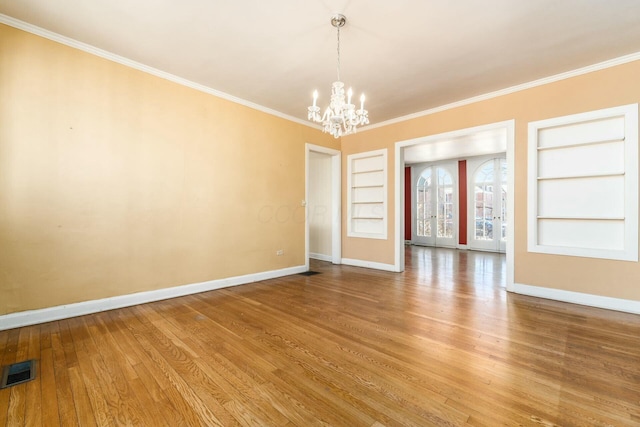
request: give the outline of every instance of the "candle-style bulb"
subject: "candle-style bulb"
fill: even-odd
[[[348,93],[348,102],[346,103],[351,104],[351,100],[352,96],[353,93],[352,88],[349,88]]]
[[[318,96],[318,91],[316,90],[314,90],[313,95],[313,106],[315,109],[316,105],[316,104]]]
[[[363,93],[360,98],[361,105],[360,108],[362,110],[364,110],[364,106],[365,96]]]

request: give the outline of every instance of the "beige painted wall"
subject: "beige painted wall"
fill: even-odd
[[[339,142],[323,132],[202,93],[7,26],[0,25],[0,314],[59,305],[303,265],[305,248],[304,236],[305,142],[339,149]],[[284,249],[284,256],[276,257],[277,249]]]
[[[346,180],[346,155],[388,147],[389,175],[389,201],[394,201],[394,142],[508,120],[515,118],[515,282],[530,285],[632,300],[640,300],[640,263],[527,253],[527,122],[640,102],[640,60],[630,63],[541,86],[403,122],[355,134],[342,139],[344,183]],[[388,240],[382,240],[350,238],[343,234],[343,257],[390,264],[394,264],[394,206],[391,202],[389,206]],[[345,197],[342,204],[347,205]]]

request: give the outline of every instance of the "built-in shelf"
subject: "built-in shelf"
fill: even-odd
[[[537,177],[537,181],[552,180],[580,179],[602,178],[609,177],[617,177],[626,175],[624,171],[619,171],[617,172],[608,172],[585,174],[566,175],[550,176],[541,176]]]
[[[619,217],[590,217],[568,216],[537,216],[537,219],[542,220],[556,220],[579,221],[620,221],[626,219],[623,216]]]
[[[370,170],[353,172],[352,174],[354,175],[363,174],[367,174],[380,172],[384,172],[386,170],[382,169],[373,169],[375,170]]]
[[[347,174],[348,182],[348,236],[381,239],[387,239],[387,168],[387,149],[375,151],[348,156],[348,170]]]
[[[528,158],[528,248],[529,252],[632,261],[638,261],[638,103],[624,106],[538,121],[529,123]]]
[[[596,145],[614,143],[620,142],[624,142],[626,138],[618,138],[602,140],[598,140],[579,143],[573,143],[563,144],[552,146],[538,146],[537,149],[539,151],[553,150],[562,149],[568,149],[578,147],[582,147]]]

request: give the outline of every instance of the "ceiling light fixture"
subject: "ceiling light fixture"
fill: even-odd
[[[336,138],[354,133],[356,132],[356,127],[360,125],[365,125],[369,123],[368,112],[364,108],[364,103],[365,97],[363,93],[360,98],[360,109],[355,110],[355,105],[351,103],[353,92],[350,87],[347,93],[348,98],[345,102],[345,93],[344,84],[340,79],[340,28],[344,26],[346,22],[346,17],[341,14],[336,14],[331,18],[331,23],[337,30],[337,81],[333,82],[330,104],[321,117],[320,113],[320,109],[317,105],[318,93],[316,89],[313,94],[313,105],[308,108],[308,119],[314,122],[322,123],[323,128],[323,132],[331,134]]]

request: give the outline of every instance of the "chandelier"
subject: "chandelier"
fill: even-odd
[[[323,132],[331,134],[336,138],[354,133],[356,132],[356,127],[360,125],[365,125],[369,123],[368,112],[364,108],[364,103],[365,97],[363,93],[360,98],[360,108],[356,110],[355,105],[351,103],[353,93],[350,87],[347,93],[348,98],[345,101],[345,93],[344,84],[340,79],[340,28],[346,24],[346,17],[341,14],[336,14],[331,18],[331,23],[337,30],[337,81],[333,82],[329,107],[320,116],[320,107],[317,106],[318,92],[316,89],[313,94],[313,105],[308,108],[308,119],[317,123],[322,123],[323,128]]]

